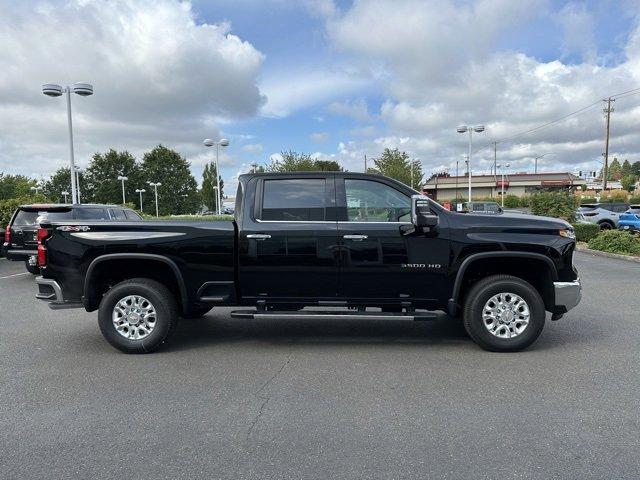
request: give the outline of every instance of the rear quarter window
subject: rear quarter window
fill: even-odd
[[[125,214],[127,219],[134,220],[142,220],[142,217],[134,211],[132,210],[125,210]]]

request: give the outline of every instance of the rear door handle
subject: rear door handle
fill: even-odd
[[[352,240],[357,241],[361,241],[368,238],[368,236],[367,235],[353,234],[348,234],[343,236],[344,239]]]
[[[248,234],[247,237],[247,239],[263,240],[270,239],[271,237],[271,235],[267,234]]]

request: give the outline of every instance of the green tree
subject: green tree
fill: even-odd
[[[613,160],[610,164],[608,168],[608,172],[607,179],[610,180],[619,180],[622,176],[622,167],[620,163],[616,157],[615,156]]]
[[[21,175],[13,175],[0,172],[0,200],[4,200],[27,196],[31,194],[31,188],[37,184],[37,181],[28,177]]]
[[[631,165],[628,159],[625,159],[623,163],[622,162],[621,172],[623,177],[626,175],[632,174]]]
[[[201,200],[196,181],[190,170],[190,163],[178,153],[162,145],[159,145],[152,150],[144,154],[140,168],[142,177],[148,181],[162,183],[158,190],[159,215],[193,214],[197,212],[201,204]],[[155,202],[153,188],[147,187],[148,200]]]
[[[640,177],[640,161],[635,161],[631,166],[631,173]]]
[[[65,191],[68,192],[67,201],[71,203],[71,179],[68,167],[61,167],[43,184],[43,194],[53,202],[57,202],[64,203],[64,197],[61,192]],[[84,185],[84,174],[80,173],[81,191],[81,200],[85,201],[84,195],[82,195],[82,188]]]
[[[217,212],[217,196],[215,187],[217,186],[216,179],[216,167],[214,163],[208,163],[203,170],[203,180],[201,192],[202,200],[209,210]],[[219,176],[219,181],[221,193],[219,194],[222,200],[224,197],[224,182],[221,176]]]
[[[635,175],[631,174],[627,174],[621,178],[621,182],[622,188],[629,192],[631,192],[635,190],[635,185],[638,179],[639,178]]]
[[[340,166],[337,161],[327,160],[315,160],[315,166],[318,171],[344,171]]]
[[[369,173],[378,173],[395,179],[409,186],[413,185],[415,189],[420,190],[423,182],[423,176],[421,163],[416,160],[411,160],[409,154],[396,148],[392,149],[386,148],[379,158],[374,159],[374,163],[375,167],[367,169]]]
[[[86,181],[81,181],[81,196],[83,202],[122,204],[122,184],[116,177],[125,175],[128,179],[125,183],[125,196],[128,201],[135,201],[138,197],[135,190],[144,186],[139,167],[132,155],[128,151],[119,152],[111,148],[107,153],[95,153],[84,174]]]
[[[314,159],[311,155],[304,153],[298,153],[290,150],[281,152],[282,159],[273,161],[266,169],[271,172],[292,172],[315,171],[343,171],[342,167],[335,161],[330,161]]]

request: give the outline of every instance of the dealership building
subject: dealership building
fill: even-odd
[[[577,175],[567,172],[559,172],[555,173],[517,173],[504,175],[504,195],[514,195],[520,197],[542,191],[568,189],[575,190],[587,182]],[[423,187],[423,192],[435,199],[442,200],[450,200],[458,198],[466,198],[468,194],[468,177],[464,176],[431,178]],[[502,192],[502,177],[498,175],[473,175],[471,180],[472,198],[484,198],[488,197],[499,198]]]

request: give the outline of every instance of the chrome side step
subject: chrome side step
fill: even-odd
[[[420,312],[406,313],[384,312],[366,312],[356,311],[352,312],[328,311],[268,311],[246,310],[231,311],[231,318],[250,319],[258,320],[263,319],[283,318],[299,320],[321,319],[334,320],[364,319],[373,320],[413,320],[418,321],[433,320],[437,319],[437,314],[433,312]]]

